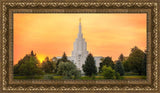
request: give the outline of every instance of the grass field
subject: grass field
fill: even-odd
[[[14,79],[43,79],[44,76],[14,76]]]
[[[54,74],[44,74],[46,75],[38,76],[14,76],[14,79],[49,79],[58,80],[62,80],[63,78],[63,76],[58,76]],[[102,76],[92,76],[90,77],[86,76],[82,76],[78,79],[83,80],[101,80],[105,78]],[[133,75],[124,75],[126,76],[121,76],[121,79],[146,79],[146,76],[141,76],[135,75],[131,76]]]
[[[125,79],[146,79],[146,76],[121,76]]]

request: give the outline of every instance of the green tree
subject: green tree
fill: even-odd
[[[31,54],[27,55],[22,59],[18,62],[18,64],[14,66],[14,74],[24,75],[28,76],[39,75],[43,74],[41,69],[39,68],[40,64],[39,61],[36,56],[33,52],[32,50]]]
[[[19,65],[17,64],[15,65],[14,66],[14,74],[18,74],[19,72],[18,67],[19,69]]]
[[[53,70],[52,70],[55,74],[56,66],[56,62],[58,61],[51,59],[50,60],[50,61],[53,67]]]
[[[115,65],[115,71],[119,73],[121,77],[123,74],[124,76],[124,69],[121,61],[117,61]]]
[[[115,75],[116,79],[122,79],[122,78],[118,72],[116,72]]]
[[[56,63],[51,60],[49,60],[49,57],[46,57],[44,61],[42,63],[42,70],[46,73],[52,73],[54,70],[55,69],[54,64],[54,63]]]
[[[123,61],[124,71],[126,72],[130,72],[131,68],[131,65],[129,61],[128,60],[124,60],[126,61]]]
[[[55,72],[59,71],[58,70],[58,65],[62,62],[71,62],[71,61],[67,59],[67,56],[65,52],[63,53],[65,54],[63,54],[61,59],[58,59],[56,63],[56,67]]]
[[[97,67],[96,69],[95,61],[92,55],[93,54],[89,54],[86,59],[85,64],[84,63],[82,67],[85,74],[85,75],[90,76],[95,75],[97,72]]]
[[[145,56],[144,60],[142,64],[143,65],[142,70],[142,74],[145,75],[146,75],[146,71],[147,61],[147,56],[145,51]]]
[[[115,70],[114,70],[109,66],[108,68],[105,64],[102,68],[102,73],[101,73],[104,77],[106,79],[119,79],[120,78],[119,73],[116,73]]]
[[[124,58],[123,54],[120,54],[119,58],[118,58],[120,62],[121,60],[121,63],[124,59]]]
[[[111,57],[105,57],[103,61],[100,63],[99,72],[103,71],[102,70],[102,68],[105,64],[108,68],[109,66],[113,68],[111,69],[114,69],[114,64]]]
[[[61,59],[63,62],[67,62],[68,61],[66,53],[64,51],[64,53]]]
[[[79,70],[77,70],[76,65],[71,62],[61,62],[58,66],[58,74],[64,76],[64,78],[68,79],[72,79],[74,76],[74,79],[76,79],[80,77],[80,75],[81,75]],[[72,78],[72,76],[73,76],[73,77]]]
[[[137,47],[135,46],[136,47],[132,48],[131,52],[127,61],[129,61],[131,66],[131,70],[136,73],[139,73],[139,75],[145,74],[146,71],[143,70],[146,70],[146,54],[141,50]]]
[[[36,53],[35,55],[32,49],[30,56],[31,55],[32,56],[36,56]]]

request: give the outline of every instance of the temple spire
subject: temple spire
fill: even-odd
[[[78,37],[82,38],[80,37],[82,37],[81,24],[81,18],[79,18],[79,30]]]
[[[81,24],[81,18],[79,18],[79,24]]]
[[[82,30],[81,23],[81,18],[80,18],[76,21],[79,21],[77,23],[79,24],[77,28],[77,30],[80,30],[75,32],[77,32],[77,37],[74,43],[74,45],[72,53],[72,57],[71,58],[72,62],[76,65],[79,70],[81,70],[82,74],[83,72],[82,65],[85,64],[85,61],[88,54],[87,48],[87,44],[85,40],[85,38],[83,38]]]

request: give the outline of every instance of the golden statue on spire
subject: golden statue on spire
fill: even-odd
[[[79,18],[79,23],[81,23],[81,18]]]

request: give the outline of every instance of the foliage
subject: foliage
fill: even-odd
[[[142,74],[145,75],[146,75],[146,71],[147,61],[147,56],[145,52],[145,55],[144,60],[142,64],[143,64],[142,69]]]
[[[123,79],[117,71],[115,74],[116,79]]]
[[[32,49],[30,56],[31,55],[32,56],[36,56],[36,53],[35,55]]]
[[[103,71],[102,70],[102,68],[105,64],[108,68],[109,66],[113,68],[111,69],[114,69],[114,64],[111,57],[105,57],[103,61],[100,63],[99,72]]]
[[[123,61],[124,71],[126,72],[130,72],[131,70],[131,65],[129,61],[128,60],[124,60],[126,61]]]
[[[124,69],[121,61],[117,61],[115,65],[115,71],[119,73],[121,77],[123,74],[124,76]]]
[[[103,75],[105,79],[116,79],[115,72],[116,74],[115,70],[114,70],[109,66],[108,68],[106,65],[102,67],[102,75]]]
[[[14,74],[18,74],[19,72],[19,70],[18,70],[20,66],[21,65],[16,64],[15,66],[14,64]]]
[[[86,59],[85,64],[84,63],[82,67],[85,74],[85,75],[90,76],[95,75],[97,72],[97,67],[96,69],[95,61],[92,55],[93,54],[89,54]]]
[[[63,62],[67,62],[68,61],[67,56],[65,53],[65,51],[61,59]]]
[[[62,62],[71,62],[71,61],[67,59],[67,56],[65,52],[64,53],[62,56],[62,58],[57,60],[55,72],[59,71],[58,70],[58,65]]]
[[[124,59],[124,58],[123,54],[121,54],[118,59],[118,60],[122,62]]]
[[[50,61],[48,57],[46,57],[42,64],[42,70],[46,73],[50,73],[54,72],[54,71],[56,67],[55,64],[56,66],[56,62],[55,62],[51,60]]]
[[[80,77],[80,75],[81,75],[79,70],[77,70],[76,65],[71,62],[61,62],[58,66],[58,73],[57,71],[58,75],[60,75],[64,76],[65,79],[72,79],[72,77],[73,75],[75,80],[76,79]]]
[[[39,75],[43,74],[42,70],[39,68],[40,64],[38,58],[37,60],[36,54],[33,53],[33,51],[30,52],[32,53],[25,56],[25,57],[18,62],[19,63],[15,65],[14,68],[14,74],[23,75],[31,76],[34,75]]]
[[[138,74],[140,75],[144,74],[142,75],[146,74],[146,54],[141,50],[137,47],[136,47],[132,48],[132,49],[128,59],[127,60],[129,63],[130,61],[131,70],[136,73],[140,73]]]

